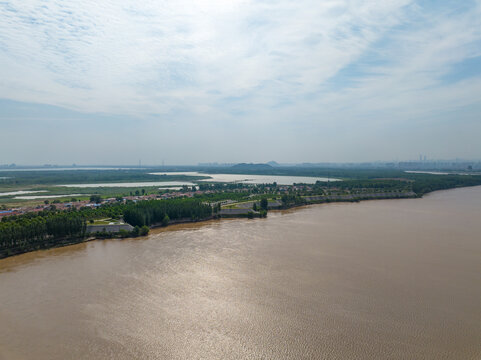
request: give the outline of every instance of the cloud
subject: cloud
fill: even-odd
[[[310,92],[359,56],[388,28],[399,23],[399,14],[408,1],[389,1],[380,5],[375,2],[315,1],[200,1],[148,1],[140,3],[129,1],[85,1],[81,3],[57,1],[45,2],[31,1],[9,2],[0,4],[0,42],[3,85],[0,96],[17,100],[47,103],[85,111],[119,112],[135,114],[166,113],[177,107],[192,106],[216,106],[225,98],[255,94],[272,103],[278,98],[293,92]]]
[[[180,128],[195,128],[201,124],[218,134],[248,133],[253,128],[269,134],[274,126],[280,139],[291,136],[308,138],[323,132],[342,139],[342,132],[349,128],[362,135],[387,126],[411,128],[419,123],[436,123],[437,116],[471,106],[471,115],[479,109],[481,49],[481,2],[393,0],[334,0],[318,1],[222,0],[135,1],[127,0],[78,2],[26,0],[0,2],[0,98],[55,106],[98,117],[125,116],[159,131],[174,123]],[[311,151],[322,148],[313,137],[305,147]],[[187,135],[179,130],[171,136],[177,139]]]

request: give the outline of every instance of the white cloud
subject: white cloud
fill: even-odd
[[[130,1],[126,0],[67,2],[59,0],[19,0],[0,3],[0,98],[59,106],[80,112],[131,116],[150,129],[152,138],[141,146],[156,148],[155,134],[165,130],[163,125],[168,123],[172,131],[161,140],[172,149],[182,139],[200,144],[195,138],[202,129],[209,129],[203,136],[211,141],[217,137],[251,136],[261,143],[261,133],[285,141],[294,137],[299,159],[333,148],[347,160],[358,151],[335,144],[358,135],[371,144],[384,128],[412,127],[419,123],[430,122],[435,125],[436,117],[478,104],[481,85],[480,72],[446,82],[445,77],[463,61],[481,56],[481,4],[480,0],[463,2],[443,1],[427,3],[413,0],[316,0],[229,0]],[[212,148],[199,160],[210,161],[217,150]],[[281,148],[273,142],[270,147],[273,154]],[[319,134],[325,134],[330,140],[318,142]],[[473,145],[473,154],[481,151],[480,145]],[[463,139],[458,139],[457,148],[463,147]],[[190,136],[184,129],[196,129]],[[226,162],[232,153],[225,152]],[[432,141],[433,148],[442,146]],[[451,117],[459,123],[463,118]],[[343,138],[349,129],[354,132]]]
[[[477,75],[447,83],[443,78],[459,63],[467,59],[481,56],[481,13],[478,8],[471,11],[457,14],[452,12],[433,12],[424,13],[425,10],[414,7],[412,14],[414,18],[390,36],[390,41],[376,50],[386,52],[382,59],[387,61],[386,65],[374,66],[369,69],[375,75],[362,77],[355,86],[342,92],[330,93],[327,103],[336,104],[340,109],[348,103],[352,111],[351,116],[370,114],[377,111],[381,115],[379,120],[408,120],[418,116],[430,116],[479,102],[479,95],[481,88],[481,70]]]
[[[220,98],[255,94],[268,103],[294,92],[310,92],[358,57],[387,29],[401,21],[402,9],[409,1],[388,1],[381,4],[373,1],[279,1],[275,2],[241,1],[147,1],[143,2],[121,1],[45,2],[31,0],[0,5],[0,33],[2,77],[0,97],[53,104],[84,111],[119,112],[140,115],[147,113],[165,113],[176,107],[195,106],[215,106]]]

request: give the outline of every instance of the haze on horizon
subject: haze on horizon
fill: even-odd
[[[0,2],[0,163],[43,164],[136,164],[140,158],[145,164],[194,164],[200,162],[265,162],[273,159],[280,162],[348,162],[417,159],[420,153],[432,158],[481,159],[481,0],[459,1],[311,1],[186,0],[133,2],[128,0],[75,2],[26,0]]]

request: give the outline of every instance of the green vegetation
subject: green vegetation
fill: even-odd
[[[211,206],[195,199],[172,199],[163,201],[143,201],[136,203],[120,203],[92,208],[82,208],[78,210],[58,211],[53,205],[47,210],[16,216],[3,217],[0,223],[0,258],[5,256],[43,248],[52,247],[74,242],[79,242],[85,240],[87,223],[94,225],[107,225],[114,219],[124,218],[126,222],[134,226],[134,230],[130,234],[124,231],[119,234],[123,236],[142,236],[148,234],[149,225],[160,223],[165,226],[172,220],[198,220],[208,218],[213,214]],[[104,231],[94,235],[101,238],[114,236]]]
[[[306,203],[306,201],[301,197],[297,195],[293,194],[284,194],[281,198],[283,206],[285,208],[296,205],[301,205]]]
[[[1,188],[8,186],[41,185],[83,184],[90,183],[128,182],[143,181],[141,182],[178,181],[190,181],[196,179],[207,178],[202,176],[168,175],[152,175],[151,172],[155,172],[155,168],[146,170],[70,170],[48,171],[3,171],[1,175],[8,178],[1,181]]]
[[[166,226],[170,221],[187,219],[196,220],[205,219],[212,216],[212,207],[196,199],[174,199],[166,201],[160,201],[154,200],[148,201],[144,201],[131,205],[127,205],[123,213],[124,220],[128,223],[134,226],[138,226],[151,225],[161,223]]]
[[[1,183],[1,191],[13,191],[24,189],[48,190],[50,194],[78,193],[83,195],[52,200],[36,200],[35,205],[41,205],[40,209],[22,215],[3,217],[0,223],[0,257],[38,249],[64,245],[86,240],[86,225],[108,225],[121,219],[135,227],[132,232],[122,230],[115,235],[106,231],[94,234],[98,238],[141,236],[147,234],[150,226],[163,226],[182,221],[196,221],[220,216],[245,217],[266,217],[268,208],[288,208],[305,204],[339,201],[356,201],[370,199],[419,197],[432,191],[467,186],[481,185],[481,175],[440,175],[409,173],[396,170],[355,169],[276,168],[256,167],[251,171],[257,174],[331,177],[344,178],[338,182],[318,182],[314,184],[296,184],[292,186],[280,186],[275,183],[253,185],[237,183],[198,183],[192,198],[176,198],[164,200],[124,200],[129,196],[138,196],[168,192],[157,187],[123,188],[65,188],[52,185],[73,182],[83,183],[88,182],[128,181],[193,180],[184,176],[156,176],[140,171],[96,171],[8,172],[9,179]],[[74,202],[90,200],[90,205],[66,210],[58,210],[66,202]],[[0,209],[5,210],[14,203],[11,197],[0,198]],[[244,173],[249,171],[243,168]]]
[[[102,199],[100,195],[91,195],[90,198],[90,202],[94,203],[99,204],[102,202]]]
[[[0,258],[12,254],[43,248],[57,246],[70,240],[81,239],[85,236],[86,222],[81,213],[75,212],[58,212],[54,210],[52,211],[44,211],[37,213],[29,213],[18,217],[14,216],[3,218],[0,224]]]
[[[267,198],[263,197],[260,202],[260,206],[262,210],[267,210],[268,208],[268,202]]]
[[[419,197],[427,193],[438,190],[450,189],[452,188],[481,185],[481,176],[477,175],[440,175],[418,174],[413,174],[409,177],[415,181],[412,184],[412,189]]]
[[[190,182],[201,179],[206,179],[206,176],[164,175],[151,175],[150,172],[161,171],[160,169],[148,169],[138,170],[83,170],[21,171],[2,171],[1,176],[6,178],[0,181],[0,192],[11,192],[21,190],[27,190],[36,191],[41,190],[47,192],[40,194],[25,194],[28,195],[66,195],[56,200],[61,202],[70,201],[72,197],[70,194],[82,194],[79,196],[75,196],[75,200],[86,200],[92,195],[99,195],[105,197],[118,197],[127,196],[131,193],[134,194],[138,190],[138,194],[159,193],[159,186],[127,187],[97,187],[93,188],[71,187],[58,186],[58,185],[70,184],[136,182],[168,182],[175,181]],[[42,203],[44,199],[15,199],[15,195],[9,196],[0,196],[0,206],[5,204],[10,207],[21,206],[29,206]]]
[[[97,219],[93,220],[93,219],[90,220],[90,224],[95,225],[105,225],[114,224],[118,224],[122,223],[115,219],[108,218],[106,219]]]
[[[293,176],[306,176],[330,178],[351,179],[366,179],[403,177],[407,174],[402,170],[388,169],[358,169],[354,168],[350,169],[341,168],[311,167],[272,167],[258,166],[250,167],[240,166],[242,167],[218,168],[204,168],[205,171],[213,174],[217,173],[232,174],[272,175]]]

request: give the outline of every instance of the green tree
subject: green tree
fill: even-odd
[[[137,236],[140,234],[140,228],[139,226],[135,226],[133,230],[132,231],[132,236],[136,237]]]
[[[93,203],[100,204],[102,201],[102,199],[100,195],[91,195],[90,198],[90,202]]]
[[[140,236],[146,236],[148,234],[150,230],[148,226],[145,225],[140,228]]]
[[[127,230],[121,229],[120,228],[119,233],[120,237],[125,238],[129,236],[130,236],[130,234]]]
[[[268,202],[267,198],[262,198],[260,202],[260,205],[261,209],[266,210],[268,209]]]
[[[170,220],[169,216],[166,213],[164,217],[162,220],[162,224],[163,226],[167,226],[169,224]]]

